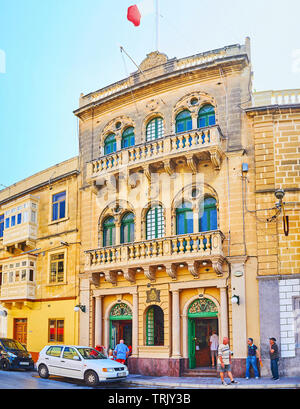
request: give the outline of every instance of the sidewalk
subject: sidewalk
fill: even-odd
[[[300,389],[300,377],[288,378],[282,378],[278,381],[274,381],[269,378],[261,378],[257,380],[253,379],[247,380],[244,378],[235,378],[240,383],[237,385],[233,385],[223,386],[219,378],[202,378],[197,377],[193,378],[187,377],[155,377],[139,375],[129,375],[127,379],[124,382],[141,386],[149,387],[149,386],[166,388],[167,389],[171,388],[200,389]],[[230,379],[225,378],[226,382],[228,383]]]

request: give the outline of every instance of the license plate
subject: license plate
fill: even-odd
[[[24,365],[29,366],[29,362],[20,362],[20,365]]]
[[[121,372],[117,373],[118,378],[119,377],[127,375],[126,374],[126,372]]]

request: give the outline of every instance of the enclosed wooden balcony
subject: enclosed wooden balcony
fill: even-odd
[[[99,177],[112,173],[122,172],[122,169],[131,170],[149,165],[160,164],[165,167],[166,170],[170,175],[173,171],[173,165],[176,164],[176,160],[181,158],[185,160],[187,165],[191,167],[192,172],[196,172],[196,166],[197,162],[203,160],[210,161],[215,169],[220,169],[224,153],[224,144],[225,140],[218,125],[180,133],[149,141],[143,144],[133,146],[129,148],[123,149],[88,163],[87,170],[87,180],[91,183],[96,182]]]
[[[100,275],[105,276],[105,280],[116,285],[117,276],[122,274],[129,282],[135,282],[135,274],[143,271],[148,280],[155,280],[155,275],[156,271],[165,271],[167,275],[176,281],[178,268],[187,267],[193,277],[198,278],[200,265],[204,262],[211,264],[214,271],[219,275],[223,275],[222,265],[224,260],[223,251],[223,244],[224,236],[220,230],[213,231],[181,235],[118,245],[91,250],[86,251],[86,259],[85,272],[90,274],[90,276],[96,285],[99,281]]]

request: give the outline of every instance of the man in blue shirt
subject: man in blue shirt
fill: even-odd
[[[125,364],[125,362],[129,354],[129,348],[124,344],[124,340],[120,340],[120,341],[119,345],[118,343],[114,351],[116,355],[116,361],[122,364]]]
[[[246,361],[246,379],[250,379],[250,369],[251,365],[253,367],[255,379],[259,379],[259,374],[257,366],[257,360],[256,353],[258,352],[259,361],[261,362],[261,358],[257,346],[253,344],[253,340],[252,338],[248,338],[248,355]]]

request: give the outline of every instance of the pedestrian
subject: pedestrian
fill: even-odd
[[[124,345],[124,341],[125,340],[121,339],[119,344],[117,344],[114,351],[116,355],[116,361],[122,364],[125,364],[125,362],[129,354],[129,349],[125,343]]]
[[[114,360],[113,350],[110,348],[108,351],[108,359]]]
[[[210,348],[212,364],[212,367],[217,366],[217,359],[218,353],[219,339],[215,329],[214,331],[213,329],[212,334],[210,337]]]
[[[235,381],[232,374],[231,369],[231,354],[232,354],[229,347],[229,341],[228,337],[224,337],[223,339],[223,343],[219,345],[218,352],[218,359],[220,366],[221,367],[219,367],[222,384],[227,386],[228,384],[225,382],[224,377],[225,372],[227,372],[228,376],[230,379],[230,384],[237,384],[240,382]]]
[[[276,339],[273,337],[272,336],[269,340],[270,347],[269,351],[270,357],[271,366],[271,370],[273,377],[272,379],[276,381],[279,380],[278,364],[279,360],[279,353],[278,346],[276,343]]]
[[[257,347],[253,342],[253,338],[248,338],[247,342],[248,346],[248,352],[246,362],[246,379],[248,380],[250,377],[250,369],[251,365],[253,367],[255,379],[259,379],[259,374],[257,366],[257,355],[258,353],[259,362],[261,362],[261,357],[259,351]]]

